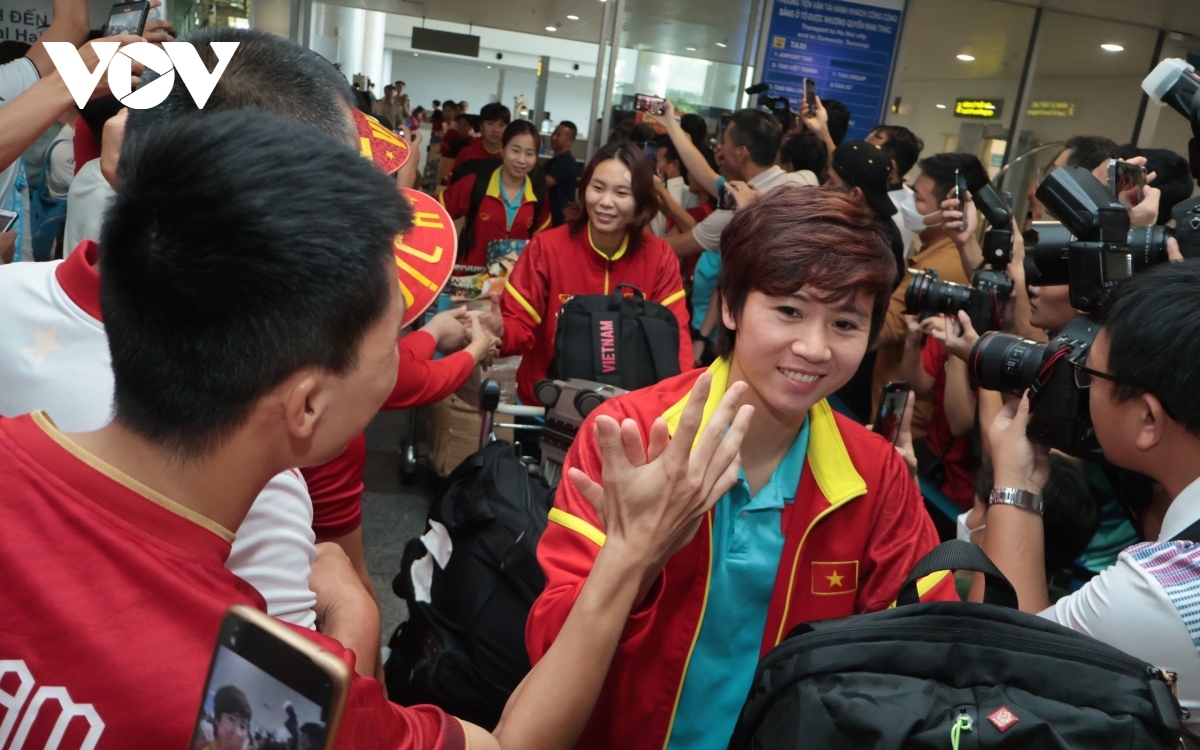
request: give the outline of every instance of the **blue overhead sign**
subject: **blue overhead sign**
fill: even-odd
[[[787,96],[797,112],[803,96],[803,78],[815,80],[817,97],[841,101],[850,109],[851,117],[847,139],[864,139],[881,119],[902,16],[898,1],[878,0],[878,5],[838,0],[774,0],[766,37],[761,80],[771,84],[771,95]]]

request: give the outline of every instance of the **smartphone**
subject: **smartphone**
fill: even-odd
[[[264,738],[281,742],[284,747],[332,750],[349,689],[351,673],[345,662],[257,609],[244,605],[234,605],[223,616],[200,706],[190,747],[244,747]]]
[[[806,102],[809,115],[815,115],[816,111],[816,96],[815,81],[804,77],[803,81],[804,101]]]
[[[1146,183],[1147,172],[1145,167],[1116,159],[1108,161],[1108,186],[1113,195],[1118,198],[1124,192],[1135,190],[1132,202],[1135,205],[1141,201],[1143,197],[1142,189]]]
[[[906,382],[889,382],[884,387],[876,414],[873,423],[875,432],[883,436],[895,446],[907,405],[911,386]]]
[[[738,207],[733,194],[728,188],[728,184],[723,181],[718,189],[717,201],[718,199],[718,209],[729,210],[734,210]]]
[[[654,173],[658,175],[657,150],[657,144],[650,142],[643,143],[643,149],[653,165]]]
[[[149,10],[149,0],[141,0],[136,2],[116,4],[111,7],[109,20],[104,30],[104,36],[112,36],[120,34],[142,35],[146,23]]]
[[[665,102],[664,97],[658,97],[642,94],[635,94],[635,111],[647,112],[653,115],[659,115],[663,114]]]
[[[733,116],[731,112],[725,112],[720,115],[716,134],[716,138],[719,143],[724,133],[731,121]]]
[[[15,224],[18,218],[17,212],[0,209],[0,232],[5,232],[10,231]]]
[[[788,98],[781,97],[776,99],[772,103],[772,111],[777,120],[785,133],[791,129],[793,116]]]

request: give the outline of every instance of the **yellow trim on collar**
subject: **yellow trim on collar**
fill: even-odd
[[[832,508],[867,493],[866,482],[857,471],[847,451],[831,407],[825,399],[810,408],[809,437],[807,460],[815,481]],[[707,369],[713,376],[711,390],[705,405],[701,427],[697,434],[697,440],[726,392],[729,383],[730,361],[725,358],[719,358]],[[673,435],[690,397],[690,392],[664,412],[663,417],[667,422],[669,431]]]
[[[498,167],[492,174],[489,183],[486,196],[495,198],[503,201],[501,194],[501,175],[502,167]],[[527,176],[524,177],[524,190],[522,198],[522,202],[537,202],[531,179]]]
[[[36,425],[53,440],[80,461],[119,484],[171,512],[206,529],[232,544],[236,535],[215,521],[169,498],[87,451],[59,430],[47,413],[43,411],[34,411],[31,416]]]
[[[548,520],[554,522],[583,536],[602,548],[606,540],[606,535],[596,527],[583,519],[568,513],[558,508],[552,508],[549,513]]]
[[[610,258],[596,246],[592,237],[592,231],[590,221],[587,227],[587,232],[589,243],[592,249],[606,260],[616,261],[622,258],[628,248],[629,237],[627,233],[616,253]]]

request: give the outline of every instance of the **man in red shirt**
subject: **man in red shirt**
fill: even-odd
[[[394,387],[403,299],[395,282],[393,238],[411,226],[411,211],[390,180],[352,150],[307,127],[251,110],[176,118],[170,127],[128,133],[119,167],[118,192],[106,215],[102,238],[100,303],[112,355],[116,418],[97,431],[63,434],[43,412],[0,421],[0,525],[7,533],[0,551],[0,608],[6,613],[0,645],[1,729],[24,747],[186,747],[221,615],[233,603],[265,606],[258,593],[222,566],[235,532],[266,481],[287,467],[327,461],[363,428]],[[661,552],[704,511],[739,449],[746,418],[733,422],[730,398],[698,439],[708,449],[687,454],[701,422],[697,408],[677,440],[630,465],[615,424],[603,424],[605,490],[591,495],[610,524],[610,540],[552,652],[518,689],[494,737],[431,707],[403,708],[386,702],[373,679],[354,677],[338,741],[339,748],[567,747],[574,741],[595,699],[640,579]],[[353,577],[337,581],[349,611],[374,614]],[[325,635],[300,631],[353,665],[355,655]]]
[[[493,102],[484,106],[480,113],[480,135],[474,138],[458,153],[455,164],[456,170],[468,161],[483,159],[500,159],[503,134],[511,119],[511,113],[506,106]]]

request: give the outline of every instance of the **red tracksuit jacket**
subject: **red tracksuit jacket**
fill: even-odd
[[[530,178],[525,177],[525,195],[510,226],[507,220],[507,212],[501,195],[500,170],[499,166],[491,175],[486,194],[481,202],[475,218],[475,227],[472,245],[467,250],[460,264],[481,267],[487,265],[487,245],[494,240],[527,240],[551,226],[551,216],[549,202],[545,197],[539,202],[534,192]],[[466,217],[470,209],[471,197],[477,176],[468,174],[441,193],[438,198],[453,220]]]
[[[773,648],[794,626],[807,621],[841,617],[890,606],[915,563],[939,541],[903,460],[886,440],[834,412],[823,400],[810,410],[810,443],[796,498],[782,513],[785,540],[759,655]],[[709,513],[693,541],[670,559],[646,603],[630,617],[592,717],[576,747],[621,750],[661,750],[669,738],[686,671],[708,604],[713,512]],[[561,629],[605,539],[593,506],[567,481],[559,485],[549,523],[537,550],[548,583],[535,603],[527,622],[527,648],[534,664],[542,658]],[[591,426],[598,414],[635,419],[646,438],[653,421],[662,415],[673,431],[701,370],[695,370],[607,402],[582,424],[563,469],[576,466],[595,479],[601,476],[601,462]],[[957,600],[951,577],[941,572],[918,582],[922,599]],[[708,406],[713,409],[727,388],[728,361],[719,359],[711,369],[715,374]]]
[[[666,306],[678,319],[680,336],[679,357],[681,372],[693,367],[693,355],[688,324],[689,320],[678,260],[670,246],[663,240],[645,232],[641,248],[629,254],[624,246],[610,259],[594,247],[590,238],[590,226],[572,236],[566,224],[538,234],[526,247],[508,279],[501,301],[504,328],[501,356],[524,354],[517,372],[518,395],[522,404],[538,405],[533,386],[546,376],[548,366],[554,354],[557,319],[562,306],[574,295],[610,294],[621,283],[633,284],[650,300]]]

